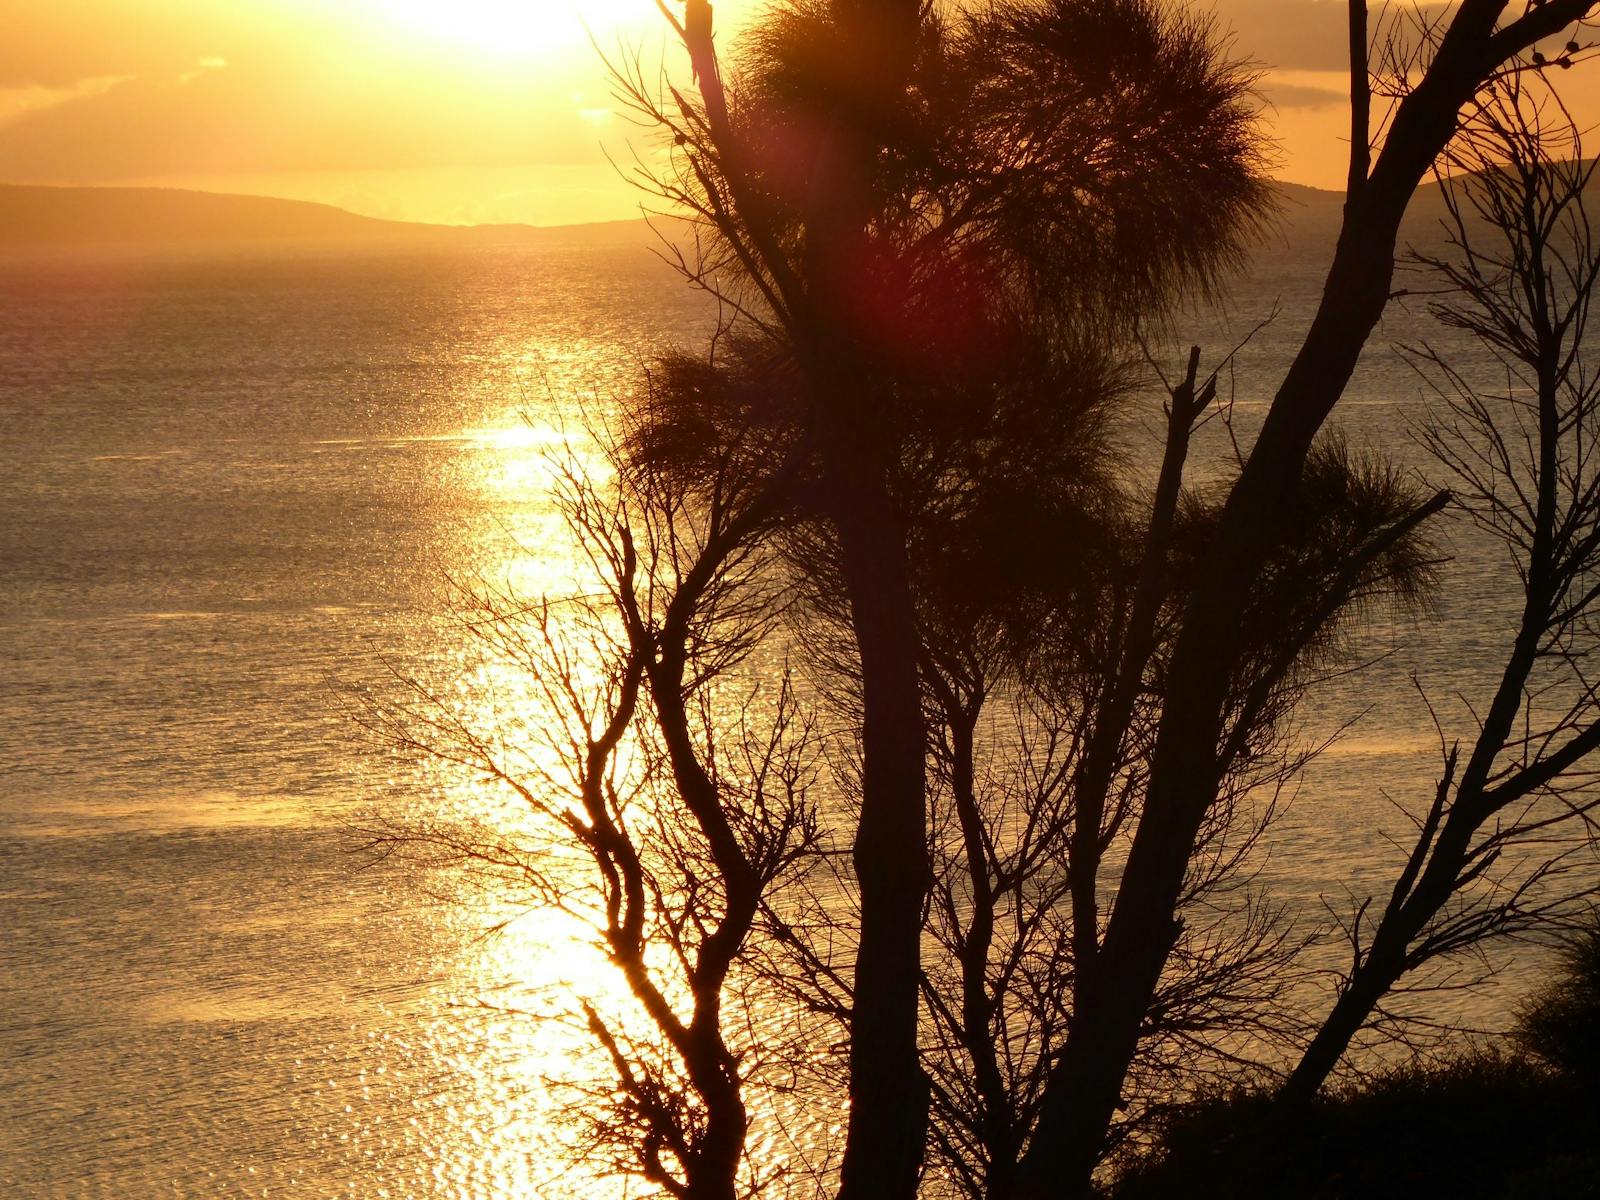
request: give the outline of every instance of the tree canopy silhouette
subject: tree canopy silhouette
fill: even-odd
[[[950,1193],[1010,1200],[1086,1195],[1097,1169],[1166,1104],[1268,1059],[1295,1060],[1283,1099],[1314,1092],[1399,977],[1426,959],[1514,926],[1525,910],[1467,896],[1506,840],[1491,818],[1537,793],[1584,822],[1581,763],[1600,735],[1576,640],[1588,635],[1595,489],[1587,461],[1590,390],[1577,348],[1593,278],[1586,239],[1556,296],[1546,293],[1551,229],[1578,210],[1541,127],[1508,119],[1507,83],[1582,55],[1534,50],[1591,12],[1580,0],[1470,0],[1404,35],[1351,2],[1353,140],[1349,195],[1321,304],[1259,431],[1231,473],[1190,480],[1193,435],[1215,413],[1219,374],[1196,349],[1166,391],[1155,471],[1133,469],[1110,428],[1141,388],[1140,331],[1174,320],[1180,300],[1214,293],[1269,217],[1250,68],[1229,58],[1215,24],[1159,0],[784,0],[729,54],[719,54],[710,5],[660,3],[692,62],[692,81],[661,87],[624,62],[621,92],[670,149],[670,166],[642,179],[696,230],[677,261],[729,314],[709,348],[665,357],[608,432],[609,476],[568,471],[564,509],[604,588],[579,610],[486,598],[480,625],[541,682],[566,775],[536,786],[519,777],[494,739],[445,720],[401,737],[500,777],[541,814],[587,882],[582,906],[548,865],[503,841],[485,856],[590,917],[640,1007],[631,1021],[586,1008],[582,1019],[615,1071],[593,1129],[596,1157],[678,1196],[728,1197],[813,1188],[853,1200]],[[1428,521],[1452,501],[1504,532],[1523,558],[1528,614],[1467,768],[1450,752],[1433,806],[1371,940],[1353,924],[1354,967],[1328,1019],[1310,1022],[1289,998],[1303,948],[1250,868],[1282,795],[1313,753],[1293,724],[1303,694],[1343,657],[1346,633],[1381,606],[1425,612],[1438,563]],[[1323,430],[1391,293],[1400,220],[1424,174],[1494,142],[1519,167],[1473,192],[1512,250],[1486,275],[1476,228],[1447,319],[1488,339],[1538,379],[1536,454],[1503,474],[1462,446],[1505,445],[1503,418],[1467,391],[1434,442],[1465,488],[1431,494]],[[849,1098],[839,1152],[782,1175],[758,1148],[806,1123],[791,1096]],[[1568,665],[1567,706],[1518,742],[1509,722],[1552,657]]]

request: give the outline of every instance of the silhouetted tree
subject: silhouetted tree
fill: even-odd
[[[1162,298],[1161,286],[1205,279],[1253,196],[1239,78],[1214,59],[1204,32],[1136,4],[997,5],[964,22],[889,4],[784,7],[762,30],[732,105],[708,40],[688,37],[703,100],[666,111],[634,91],[646,113],[673,130],[685,171],[665,192],[705,217],[761,296],[795,359],[816,428],[860,664],[864,747],[856,874],[861,888],[862,928],[852,1004],[852,1122],[843,1185],[906,1194],[910,1130],[883,1127],[921,1109],[909,980],[914,974],[923,882],[908,873],[906,846],[923,845],[920,777],[926,722],[910,708],[917,647],[908,640],[917,603],[906,528],[888,484],[904,419],[904,366],[880,348],[927,327],[926,297],[1024,296],[1030,314],[1112,323]],[[1184,451],[1160,484],[1147,555],[1145,595],[1120,646],[1119,686],[1093,722],[1071,823],[1077,856],[1071,1033],[1054,1060],[1020,1175],[1025,1194],[1081,1184],[1100,1155],[1151,1003],[1182,928],[1177,918],[1184,883],[1228,772],[1229,683],[1251,655],[1241,632],[1291,528],[1312,445],[1388,297],[1398,224],[1417,182],[1452,139],[1456,112],[1521,52],[1588,12],[1581,3],[1537,5],[1501,24],[1506,4],[1468,4],[1416,52],[1419,80],[1396,104],[1370,152],[1365,6],[1351,5],[1356,137],[1346,218],[1323,306],[1226,504],[1175,624],[1140,806],[1125,817],[1135,832],[1109,921],[1100,920],[1097,883],[1108,790],[1153,643]],[[1163,220],[1177,194],[1147,185],[1144,206],[1110,201],[1116,181],[1223,181],[1215,204],[1187,192],[1181,197],[1200,225]],[[1156,260],[1143,289],[1134,238],[1118,235],[1120,214],[1130,231],[1195,230],[1199,259]],[[1177,137],[1144,139],[1167,155],[1119,172],[1130,143],[1128,113]],[[969,256],[925,255],[952,245],[982,249],[981,263],[1010,268],[987,279]],[[1163,111],[1155,81],[1178,80],[1179,103]],[[1158,46],[1177,57],[1150,70]],[[952,156],[981,168],[949,170]]]
[[[590,1163],[651,1182],[669,1195],[723,1200],[770,1194],[783,1172],[751,1156],[746,1084],[754,1077],[770,1091],[808,1051],[762,1031],[763,996],[746,963],[752,930],[782,935],[772,896],[811,867],[821,836],[815,797],[816,744],[786,672],[753,685],[739,670],[784,613],[767,534],[786,517],[805,455],[768,426],[751,422],[699,443],[692,470],[665,471],[652,402],[662,391],[693,390],[699,379],[692,361],[672,360],[599,446],[608,472],[574,456],[563,463],[557,499],[575,544],[592,568],[592,588],[573,598],[529,600],[480,586],[465,593],[467,627],[498,664],[532,687],[518,703],[517,736],[462,714],[450,700],[416,683],[413,703],[372,712],[369,720],[392,742],[496,780],[521,799],[532,826],[405,824],[378,832],[378,846],[424,846],[483,874],[538,908],[565,911],[592,930],[636,1003],[631,1011],[610,1013],[583,1001],[578,1017],[615,1072],[611,1080],[579,1080]],[[727,354],[717,375],[720,388],[767,395],[769,364]]]
[[[934,1084],[935,1163],[971,1196],[1008,1196],[1053,1060],[1070,1027],[1078,975],[1075,894],[1098,898],[1099,886],[1081,887],[1079,871],[1098,872],[1144,807],[1149,741],[1159,715],[1172,621],[1216,519],[1215,505],[1192,495],[1176,517],[1182,549],[1157,585],[1156,618],[1108,780],[1098,791],[1093,840],[1085,851],[1079,834],[1095,736],[1112,704],[1144,539],[1136,527],[1097,539],[1068,538],[1069,524],[1034,529],[1030,545],[1083,543],[1090,562],[1055,579],[1050,561],[1034,595],[1019,598],[1003,588],[1000,608],[982,615],[1003,626],[1010,605],[1027,627],[987,642],[972,636],[971,601],[921,615],[928,657],[932,838],[936,874],[925,963],[928,1025],[924,1052]],[[1420,502],[1387,473],[1354,463],[1333,443],[1316,458],[1303,524],[1275,567],[1277,586],[1261,595],[1251,623],[1261,638],[1234,678],[1224,779],[1177,908],[1182,927],[1146,1017],[1130,1068],[1134,1081],[1109,1144],[1128,1138],[1159,1108],[1272,1046],[1293,1046],[1299,1029],[1283,997],[1296,981],[1297,942],[1270,901],[1252,887],[1249,858],[1277,812],[1277,797],[1316,751],[1297,743],[1290,717],[1347,622],[1375,598],[1414,599],[1429,577],[1427,550],[1416,535]],[[963,554],[956,559],[955,583],[969,593],[1016,570],[988,550],[992,571],[976,572]],[[1195,405],[1192,377],[1178,388],[1172,410],[1184,421]]]
[[[862,738],[860,808],[853,857],[861,908],[850,1014],[851,1110],[841,1196],[910,1196],[923,1153],[928,1091],[918,1052],[920,952],[927,887],[924,758],[927,746],[906,528],[888,487],[905,410],[907,366],[926,371],[966,345],[982,349],[1008,308],[1026,324],[1051,309],[1081,328],[1156,306],[1233,259],[1262,196],[1243,73],[1220,57],[1204,26],[1139,1],[992,6],[944,15],[917,0],[815,0],[777,6],[751,39],[747,55],[725,79],[701,11],[681,26],[700,89],[697,101],[679,91],[662,107],[642,81],[631,93],[645,115],[671,132],[681,170],[662,189],[708,223],[724,256],[694,270],[697,279],[734,262],[743,288],[733,301],[779,335],[797,367],[859,658]]]
[[[1394,107],[1375,145],[1366,126],[1367,55],[1357,54],[1352,73],[1356,103],[1349,191],[1340,236],[1319,308],[1228,498],[1211,553],[1187,601],[1165,680],[1164,704],[1151,758],[1148,794],[1103,938],[1079,994],[1067,1045],[1055,1064],[1022,1171],[1020,1194],[1027,1198],[1078,1193],[1086,1189],[1122,1090],[1143,1017],[1174,940],[1176,907],[1199,834],[1217,798],[1229,676],[1241,652],[1245,613],[1289,521],[1313,444],[1348,382],[1362,348],[1390,298],[1398,227],[1415,188],[1455,135],[1458,113],[1523,52],[1589,14],[1592,5],[1576,0],[1510,6],[1502,0],[1464,0],[1421,54],[1414,85]],[[1365,28],[1365,0],[1351,0],[1352,27]]]
[[[607,588],[577,611],[590,651],[574,659],[549,608],[536,606],[530,665],[547,686],[571,777],[521,794],[583,852],[601,936],[643,1011],[637,1027],[585,1014],[617,1077],[601,1131],[616,1163],[675,1195],[724,1197],[774,1187],[748,1149],[770,1091],[754,1042],[727,1019],[729,996],[780,991],[815,1020],[814,1045],[838,1044],[850,1112],[837,1174],[840,1197],[910,1198],[920,1184],[1000,1199],[1084,1195],[1098,1163],[1165,1098],[1248,1055],[1240,1040],[1293,1034],[1276,1000],[1297,947],[1250,881],[1250,854],[1308,754],[1291,724],[1297,701],[1340,652],[1342,632],[1376,603],[1422,604],[1433,560],[1422,529],[1448,498],[1417,493],[1381,464],[1359,461],[1322,429],[1390,295],[1398,227],[1416,185],[1458,136],[1458,114],[1591,5],[1465,0],[1424,37],[1397,40],[1414,65],[1373,139],[1366,6],[1352,0],[1353,152],[1343,227],[1318,313],[1238,473],[1207,489],[1185,487],[1191,440],[1216,398],[1196,352],[1169,394],[1159,472],[1144,483],[1115,461],[1106,415],[1130,395],[1133,335],[1237,262],[1266,205],[1248,73],[1223,55],[1211,25],[1147,0],[1004,0],[967,7],[906,0],[787,0],[766,14],[737,56],[718,58],[709,4],[689,0],[682,20],[662,1],[689,53],[696,87],[658,94],[633,68],[623,92],[669,142],[673,166],[645,182],[699,223],[680,265],[734,314],[705,355],[662,362],[613,443],[614,493],[573,473],[568,511]],[[1483,770],[1448,776],[1397,894],[1400,945],[1453,949],[1467,925],[1427,926],[1497,848],[1468,817],[1510,782],[1544,793],[1588,750],[1587,686],[1547,740],[1495,775],[1510,729],[1486,725]],[[786,640],[801,648],[830,737],[816,740],[795,691],[731,741],[717,727],[715,689]],[[1516,663],[1580,628],[1548,624],[1586,594],[1583,519],[1545,570],[1540,631],[1518,640]],[[460,758],[519,787],[495,745],[444,722]],[[1485,477],[1480,511],[1518,530],[1524,492],[1496,492]],[[1362,997],[1394,985],[1388,950],[1367,954]],[[810,782],[825,763],[835,780],[833,804],[820,808]],[[829,825],[846,814],[849,860],[830,852]],[[502,603],[486,622],[522,630],[526,612]]]
[[[1577,854],[1595,831],[1596,797],[1585,760],[1600,744],[1600,703],[1589,671],[1600,590],[1600,480],[1593,453],[1600,426],[1600,385],[1584,352],[1588,315],[1600,275],[1600,252],[1584,204],[1596,167],[1583,161],[1578,132],[1554,98],[1512,74],[1498,81],[1469,116],[1439,169],[1448,207],[1452,255],[1421,260],[1446,285],[1448,298],[1432,306],[1443,325],[1470,333],[1504,372],[1503,390],[1488,392],[1434,348],[1420,347],[1413,356],[1442,403],[1422,427],[1423,443],[1450,476],[1457,505],[1480,528],[1502,544],[1524,600],[1495,690],[1472,710],[1482,715],[1464,754],[1459,739],[1449,746],[1435,791],[1399,878],[1369,929],[1364,920],[1371,900],[1345,925],[1354,953],[1336,1003],[1283,1088],[1285,1101],[1302,1102],[1322,1083],[1361,1026],[1402,978],[1432,960],[1473,950],[1488,938],[1554,926],[1600,888]]]

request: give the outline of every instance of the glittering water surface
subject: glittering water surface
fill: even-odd
[[[450,683],[482,679],[478,653],[451,618],[450,578],[510,579],[525,590],[560,589],[575,565],[548,507],[548,447],[609,403],[663,336],[692,337],[708,315],[646,251],[587,243],[398,256],[289,255],[248,259],[113,257],[0,265],[0,819],[0,1195],[537,1197],[567,1192],[544,1078],[570,1050],[558,1028],[467,1006],[488,996],[508,1007],[595,967],[535,913],[488,939],[483,907],[436,902],[452,885],[409,866],[362,869],[347,824],[378,801],[388,811],[490,804],[473,778],[419,769],[375,751],[353,722],[346,698],[357,687],[384,694],[398,674]]]
[[[0,261],[0,1019],[0,1194],[29,1197],[256,1196],[555,1197],[596,1188],[567,1164],[563,1099],[547,1085],[581,1049],[564,1029],[507,1013],[569,984],[596,995],[616,986],[554,916],[531,912],[490,938],[494,898],[459,904],[459,881],[413,864],[362,867],[351,825],[375,803],[392,812],[497,815],[496,799],[468,773],[426,768],[376,752],[352,718],[348,697],[418,675],[489,713],[493,676],[451,615],[450,580],[510,580],[527,593],[568,588],[579,569],[548,503],[548,449],[614,401],[655,346],[702,337],[715,315],[641,247],[609,240],[371,255],[295,253],[248,258],[115,256]],[[1421,669],[1436,694],[1478,687],[1503,630],[1502,563],[1463,540],[1438,624],[1377,629],[1364,648],[1392,656],[1320,697],[1311,720],[1323,728],[1369,713],[1321,763],[1280,831],[1267,875],[1282,894],[1303,901],[1382,877],[1396,852],[1374,829],[1397,824],[1378,790],[1413,801],[1427,788],[1436,743],[1406,678]],[[1318,284],[1317,259],[1282,251],[1238,292],[1231,325],[1246,329],[1281,298],[1287,313],[1241,355],[1237,414],[1247,431]],[[1342,414],[1354,437],[1409,456],[1402,430],[1420,387],[1380,351],[1421,327],[1397,312]],[[1453,1012],[1493,1025],[1499,1001],[1463,996]],[[1211,319],[1195,322],[1210,350],[1225,338]]]

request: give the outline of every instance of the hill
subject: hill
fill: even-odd
[[[316,243],[328,247],[384,244],[537,243],[551,240],[642,244],[653,237],[640,220],[546,227],[512,224],[461,226],[415,223],[366,217],[325,204],[275,198],[162,188],[76,187],[0,184],[0,251],[104,246],[193,247]],[[1327,255],[1340,224],[1343,193],[1277,182],[1280,203],[1267,241],[1320,260]],[[1417,192],[1401,241],[1434,241],[1444,209],[1438,185],[1427,183]]]
[[[565,237],[638,239],[646,234],[640,220],[565,227],[538,227],[522,225],[453,226],[394,221],[365,217],[329,205],[284,199],[161,188],[70,187],[0,184],[0,249],[110,245],[260,245],[278,242],[368,245],[386,243],[448,242],[465,240],[523,242]]]

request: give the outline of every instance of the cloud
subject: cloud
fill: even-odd
[[[120,84],[128,81],[129,77],[112,75],[81,80],[70,86],[48,86],[40,84],[6,87],[0,87],[0,127],[30,114],[75,101],[104,94]]]
[[[1344,0],[1215,0],[1217,16],[1222,27],[1233,32],[1235,52],[1268,68],[1307,70],[1348,70],[1348,7]],[[1396,20],[1409,23],[1414,14],[1433,20],[1446,11],[1448,4],[1395,5]],[[1372,20],[1375,30],[1379,23],[1380,6],[1374,5]]]
[[[462,96],[447,81],[410,79],[411,87],[365,88],[360,80],[303,80],[297,88],[278,87],[249,69],[192,70],[174,76],[127,79],[94,93],[81,92],[48,107],[33,107],[0,128],[0,160],[13,178],[79,180],[142,177],[172,173],[342,169],[349,170],[579,161],[596,158],[594,126],[566,105],[555,111],[539,97],[479,94]]]
[[[592,102],[570,104],[568,94],[593,88],[598,63],[558,64],[534,71],[527,62],[493,62],[350,20],[350,10],[328,4],[288,20],[296,0],[274,0],[281,22],[266,21],[252,4],[238,0],[239,27],[221,30],[208,14],[236,5],[194,4],[195,24],[157,48],[129,43],[119,58],[94,39],[62,49],[72,68],[45,64],[40,53],[0,48],[0,116],[0,161],[6,178],[82,182],[179,175],[297,170],[375,170],[597,161],[603,109]],[[179,9],[182,0],[122,0],[121,8]],[[114,75],[74,75],[101,61],[120,64]],[[344,12],[344,24],[325,16],[336,7]],[[35,20],[29,30],[48,31],[49,22]]]
[[[1258,88],[1269,108],[1281,114],[1284,110],[1322,110],[1331,108],[1346,109],[1349,99],[1348,76],[1347,71],[1305,70],[1267,70]]]
[[[604,72],[592,51],[530,58],[498,57],[451,39],[424,37],[385,0],[59,0],[31,3],[11,3],[0,39],[0,173],[6,178],[81,182],[294,171],[403,171],[450,167],[494,169],[534,164],[604,164],[596,144],[603,138],[623,161],[632,126],[609,119]],[[1196,0],[1213,4],[1220,27],[1232,31],[1233,53],[1273,69],[1263,94],[1279,111],[1318,112],[1340,101],[1337,86],[1312,73],[1344,70],[1346,0]],[[761,7],[757,0],[721,0],[718,15],[731,23]],[[659,29],[650,4],[640,0],[641,27]],[[535,7],[557,0],[522,0]]]
[[[194,68],[179,76],[179,83],[188,83],[201,76],[204,72],[223,70],[229,65],[225,58],[216,55],[204,56],[196,62]]]
[[[181,71],[207,56],[225,54],[224,44],[270,40],[277,31],[264,8],[241,0],[196,4],[181,0],[58,0],[32,4],[25,2],[8,4],[0,44],[0,88],[72,88],[85,79],[112,76],[134,76]]]
[[[1348,92],[1324,88],[1289,84],[1277,85],[1268,84],[1263,90],[1267,99],[1274,108],[1318,109],[1336,106],[1342,108],[1348,103]]]

